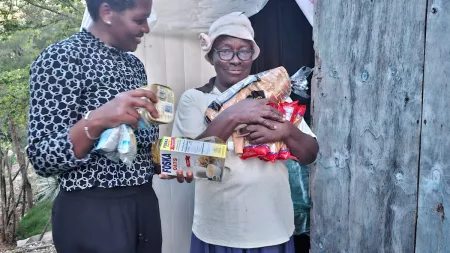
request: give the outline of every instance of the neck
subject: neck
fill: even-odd
[[[233,85],[228,85],[221,81],[219,77],[217,76],[215,79],[214,85],[215,85],[220,92],[224,92],[225,91]]]
[[[103,24],[99,23],[101,22],[96,22],[90,27],[89,27],[88,31],[91,33],[101,41],[107,45],[111,47],[114,47],[112,41],[113,41],[111,35],[106,31],[110,28]]]

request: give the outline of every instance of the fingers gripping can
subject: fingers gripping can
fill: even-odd
[[[141,89],[149,90],[153,92],[158,98],[158,103],[154,104],[160,116],[159,118],[155,118],[151,116],[151,115],[147,110],[143,108],[139,108],[138,111],[140,113],[141,117],[139,124],[140,127],[147,127],[153,124],[167,124],[172,122],[174,118],[175,112],[175,98],[174,93],[171,88],[164,85],[158,84],[153,84],[145,86],[141,87]],[[147,99],[146,97],[142,99]]]

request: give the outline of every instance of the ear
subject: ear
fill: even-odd
[[[107,24],[110,25],[113,19],[114,12],[110,5],[106,3],[102,3],[100,6],[99,11],[99,16],[102,21]]]
[[[212,49],[207,55],[208,62],[213,66],[214,66],[213,57]]]

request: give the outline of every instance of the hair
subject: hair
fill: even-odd
[[[101,5],[101,4],[106,3],[115,11],[117,12],[121,12],[127,9],[128,9],[132,8],[136,6],[136,0],[86,0],[88,11],[91,17],[94,22],[98,20],[99,16],[99,9]]]

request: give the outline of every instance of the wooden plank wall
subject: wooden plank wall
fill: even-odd
[[[311,192],[313,204],[311,216],[312,222],[312,253],[327,252],[365,253],[378,252],[393,253],[414,252],[417,199],[417,191],[422,101],[426,7],[426,0],[368,1],[321,0],[315,2],[314,35],[317,71],[314,76],[312,86],[312,101],[313,131],[317,134],[321,149],[318,161],[313,167],[311,176],[312,186]],[[446,156],[441,162],[450,161]],[[441,140],[441,146],[449,146]],[[432,252],[425,250],[419,253]],[[442,112],[440,116],[448,115]]]
[[[163,31],[155,31],[144,37],[144,41],[136,51],[136,55],[144,62],[148,76],[149,84],[156,83],[167,85],[172,88],[175,93],[177,102],[185,90],[203,85],[215,74],[213,67],[205,60],[199,46],[198,35],[193,33],[167,33]],[[156,177],[153,178],[154,188],[159,200],[161,216],[163,239],[163,253],[189,253],[190,238],[192,225],[194,202],[194,183],[190,184],[181,184],[174,180],[160,180]],[[171,136],[172,125],[160,126],[160,136]]]
[[[416,253],[427,252],[445,253],[450,251],[450,136],[450,111],[449,107],[450,95],[450,1],[440,0],[429,1],[427,16],[425,67],[425,73],[423,105],[422,136],[421,149],[418,214]]]

